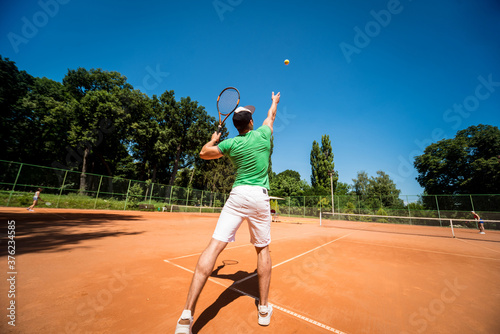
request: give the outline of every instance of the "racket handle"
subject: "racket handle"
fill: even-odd
[[[217,133],[218,135],[221,131],[222,125],[219,124],[217,129]]]

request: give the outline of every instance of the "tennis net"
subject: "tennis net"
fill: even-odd
[[[163,207],[162,206],[162,211],[165,212],[170,212],[191,213],[200,213],[198,214],[207,213],[216,213],[220,214],[221,210],[222,212],[222,207],[218,207],[198,206],[174,205],[167,205]]]
[[[477,221],[457,218],[416,217],[398,216],[386,216],[343,213],[321,212],[320,217],[320,225],[323,227],[329,227],[380,232],[406,234],[412,234],[426,236],[449,237],[481,239],[486,239],[485,235],[480,235]],[[486,234],[493,233],[496,238],[500,238],[500,221],[490,220],[483,220]]]

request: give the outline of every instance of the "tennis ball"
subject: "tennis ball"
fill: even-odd
[[[284,64],[287,65],[289,64],[289,60],[287,59],[285,59]]]

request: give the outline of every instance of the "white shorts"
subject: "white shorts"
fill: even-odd
[[[233,188],[228,199],[223,208],[212,237],[217,240],[224,242],[235,242],[235,235],[243,220],[247,219],[251,238],[250,241],[255,247],[264,247],[270,244],[271,240],[270,230],[271,224],[271,219],[269,198],[267,189],[257,186],[238,186]]]

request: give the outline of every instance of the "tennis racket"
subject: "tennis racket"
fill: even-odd
[[[226,120],[239,105],[240,97],[239,91],[233,87],[227,87],[220,93],[217,99],[217,107],[219,115],[219,123],[217,133],[218,134],[220,133],[222,126]],[[224,119],[221,118],[225,115]]]

